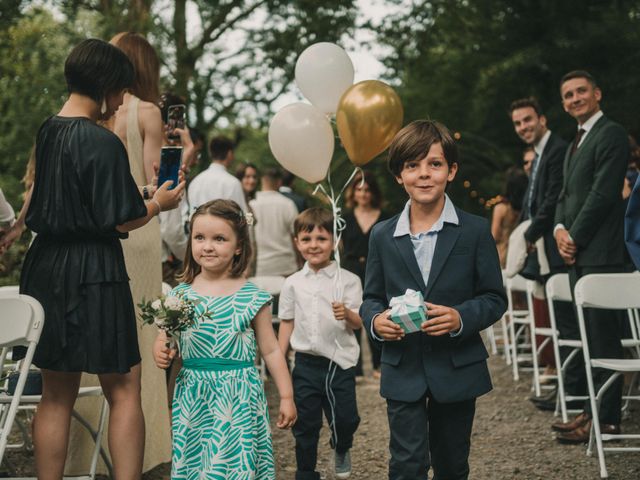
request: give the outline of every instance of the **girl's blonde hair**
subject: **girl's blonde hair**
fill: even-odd
[[[190,236],[192,235],[195,219],[201,216],[210,215],[221,218],[227,221],[236,235],[240,253],[234,256],[230,273],[233,278],[238,278],[245,272],[252,256],[252,251],[246,214],[242,210],[237,203],[231,200],[226,200],[218,199],[206,203],[197,208],[190,220]],[[188,242],[184,262],[184,270],[177,278],[177,280],[188,284],[192,283],[196,275],[200,273],[201,269],[200,265],[196,262],[192,254],[191,237]]]

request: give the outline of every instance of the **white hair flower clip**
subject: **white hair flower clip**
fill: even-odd
[[[254,216],[252,212],[243,212],[246,222],[248,226],[253,226],[254,224]]]

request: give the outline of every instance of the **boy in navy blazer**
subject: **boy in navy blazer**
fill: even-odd
[[[368,334],[382,346],[381,395],[386,399],[390,432],[390,449],[389,480],[426,480],[429,468],[433,467],[435,480],[467,479],[469,474],[468,458],[476,397],[489,392],[492,386],[486,362],[488,355],[479,333],[498,320],[507,308],[497,251],[487,220],[457,209],[445,193],[446,185],[454,179],[458,168],[457,146],[447,128],[436,122],[421,120],[409,124],[396,135],[389,149],[389,169],[410,197],[403,211],[398,215],[376,225],[372,231],[367,263],[363,302],[360,312]],[[389,318],[389,300],[403,294],[409,288],[423,293],[428,315],[419,332],[407,334]]]

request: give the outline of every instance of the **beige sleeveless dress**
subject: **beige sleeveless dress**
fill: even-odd
[[[152,348],[157,332],[155,327],[138,325],[139,348],[142,359],[142,406],[145,418],[146,435],[143,471],[147,471],[162,463],[169,462],[171,458],[171,439],[165,375],[164,370],[156,368],[152,355]],[[160,296],[162,287],[161,246],[160,227],[157,217],[143,227],[129,233],[129,238],[122,241],[123,250],[134,304],[138,304],[143,298],[150,299]],[[139,129],[138,116],[139,98],[132,96],[127,109],[127,149],[132,176],[138,185],[147,185],[143,162],[143,143]],[[75,426],[73,420],[66,471],[66,475],[74,475],[87,472],[93,445],[89,437],[84,430]],[[83,399],[77,402],[77,410],[94,425],[99,415],[100,403],[91,399]],[[96,375],[83,374],[82,386],[99,384]],[[102,443],[107,451],[106,432]],[[102,467],[102,474],[107,471]]]

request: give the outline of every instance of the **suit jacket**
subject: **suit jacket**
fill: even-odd
[[[524,234],[525,239],[531,243],[535,243],[540,237],[544,237],[545,252],[551,268],[564,268],[565,264],[558,251],[556,242],[553,233],[556,207],[563,181],[563,164],[568,144],[559,136],[552,132],[542,153],[531,195],[531,224]],[[526,205],[523,209],[523,220],[528,219]]]
[[[634,264],[639,271],[640,269],[640,177],[636,182],[630,197],[629,196],[625,220],[625,239],[628,251]]]
[[[621,194],[629,157],[629,146],[627,134],[623,127],[603,115],[591,129],[578,149],[571,156],[571,148],[567,149],[563,169],[564,175],[563,186],[556,211],[556,223],[564,224],[577,246],[576,266],[586,266],[624,265],[625,261],[625,252],[623,236],[624,203]]]
[[[500,319],[506,308],[506,299],[497,251],[487,220],[456,209],[459,219],[459,225],[446,223],[439,233],[428,282],[425,284],[416,260],[410,236],[393,237],[399,215],[373,226],[369,245],[363,301],[360,312],[365,324],[367,333],[371,336],[371,323],[374,316],[386,310],[392,297],[403,295],[408,288],[422,292],[426,301],[455,308],[460,313],[463,324],[461,335],[454,337],[447,335],[436,337],[420,332],[408,334],[401,340],[380,342],[382,349],[381,362],[381,395],[388,399],[409,402],[418,401],[428,390],[438,402],[455,402],[474,398],[491,390],[492,386],[486,362],[488,355],[479,332]]]

